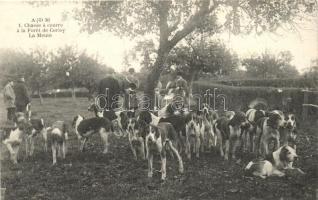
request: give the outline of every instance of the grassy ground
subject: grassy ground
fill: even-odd
[[[317,134],[317,124],[305,123],[300,127],[299,136],[298,154],[302,157],[294,164],[306,172],[306,176],[291,178],[269,178],[265,180],[258,178],[244,176],[243,169],[247,162],[252,159],[252,155],[242,155],[242,161],[238,163],[234,161],[224,162],[215,151],[204,153],[201,158],[188,161],[184,159],[185,171],[183,175],[178,174],[176,161],[168,158],[167,165],[167,179],[164,183],[160,181],[160,173],[156,172],[151,180],[147,178],[147,161],[134,161],[128,143],[128,139],[111,137],[111,143],[110,154],[102,155],[102,145],[97,134],[90,140],[84,153],[79,153],[74,131],[70,134],[69,149],[66,160],[57,164],[56,166],[52,166],[51,154],[44,154],[40,136],[37,138],[35,155],[31,158],[24,159],[24,148],[22,147],[18,166],[14,166],[10,163],[7,150],[2,144],[1,149],[1,187],[6,188],[5,199],[88,199],[196,199],[249,199],[253,200],[268,199],[314,199],[317,192],[318,141]],[[42,106],[37,98],[32,101],[32,109],[35,117],[43,117],[49,124],[56,120],[64,120],[70,123],[75,114],[81,114],[87,117],[91,115],[87,110],[88,100],[79,98],[75,104],[69,99],[46,99]],[[154,168],[159,169],[159,159],[155,159]],[[1,121],[3,122],[6,113],[1,109]]]

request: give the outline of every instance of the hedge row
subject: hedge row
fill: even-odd
[[[216,83],[225,85],[238,86],[247,86],[266,87],[287,87],[306,88],[317,88],[318,86],[318,77],[314,79],[313,78],[309,78],[285,79],[260,79],[240,80],[227,80],[215,81]]]
[[[299,88],[285,88],[263,87],[239,87],[223,85],[213,83],[204,81],[198,81],[193,84],[193,93],[200,94],[202,97],[209,89],[212,94],[215,89],[216,93],[216,96],[222,94],[225,96],[226,102],[226,109],[231,110],[247,110],[250,103],[257,98],[261,98],[267,101],[268,105],[268,109],[279,109],[286,110],[286,104],[284,104],[285,100],[289,99],[288,105],[288,110],[300,114],[302,110],[302,106],[304,99],[304,92]],[[311,103],[317,103],[318,99],[317,93],[309,93],[308,100]],[[218,110],[222,109],[223,106],[221,98],[216,98],[216,102],[215,105]],[[316,112],[313,108],[313,112]]]

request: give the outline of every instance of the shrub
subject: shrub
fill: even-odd
[[[212,94],[215,87],[216,89],[216,95],[224,94],[226,98],[226,108],[229,110],[242,110],[246,111],[250,102],[257,98],[262,98],[266,100],[268,104],[268,109],[278,109],[287,110],[286,105],[283,103],[285,99],[290,98],[289,107],[290,111],[301,114],[304,97],[304,92],[299,88],[286,88],[264,87],[254,87],[256,86],[239,87],[217,84],[205,81],[198,81],[193,84],[193,93],[203,95],[209,88]],[[318,98],[317,93],[309,93],[309,102],[315,103]],[[217,97],[216,106],[217,109],[221,109],[223,104]]]

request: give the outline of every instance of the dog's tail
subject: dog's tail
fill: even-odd
[[[248,176],[251,176],[255,170],[255,163],[252,161],[250,161],[247,165],[244,170],[244,174]]]

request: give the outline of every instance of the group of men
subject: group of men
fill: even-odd
[[[183,78],[181,72],[176,72],[178,73],[173,73],[172,76],[171,80],[167,83],[165,90],[166,90],[166,95],[167,101],[172,100],[177,95],[184,98],[188,97],[189,93],[188,85],[186,80]],[[139,81],[136,76],[135,70],[131,67],[128,71],[128,74],[125,78],[129,85],[128,84],[128,89],[126,89],[125,96],[125,108],[129,110],[136,110],[138,107],[138,102],[136,94],[136,90],[138,89],[140,84]],[[162,100],[161,96],[162,84],[159,80],[158,83],[155,89],[155,95],[157,95],[156,101],[155,104],[156,107],[161,107],[161,102],[160,101]]]
[[[26,86],[24,77],[20,77],[15,82],[13,78],[11,78],[4,88],[3,93],[5,106],[7,110],[7,120],[12,121],[14,117],[16,112],[26,112],[27,106],[30,102],[30,97]],[[132,68],[130,68],[125,78],[128,83],[128,86],[125,93],[125,107],[130,110],[137,109],[138,105],[136,90],[138,90],[139,86],[139,81],[136,76],[135,70]],[[186,81],[181,75],[181,73],[172,74],[173,78],[166,84],[167,97],[171,96],[171,98],[176,95],[180,95],[184,97],[188,96],[188,86]],[[156,92],[159,96],[162,86],[160,80],[156,88]],[[160,104],[158,101],[156,104]]]
[[[8,121],[12,121],[14,119],[16,111],[17,112],[26,112],[27,106],[30,102],[30,97],[26,86],[24,77],[19,77],[15,82],[13,78],[12,77],[9,81],[5,86],[3,91],[4,101],[5,106],[7,110],[7,119]]]

